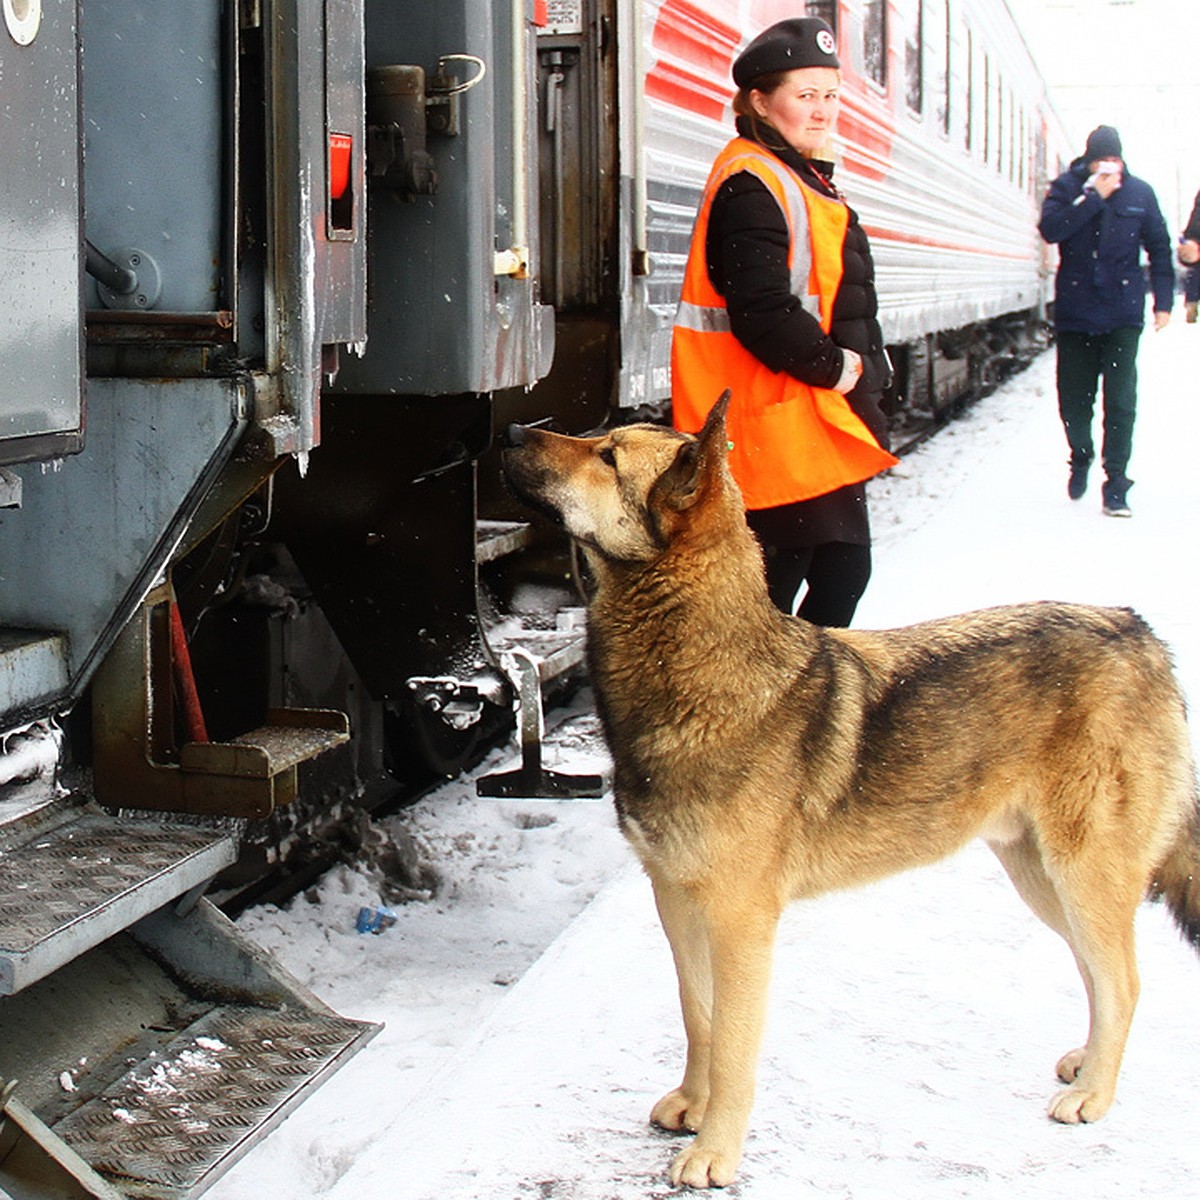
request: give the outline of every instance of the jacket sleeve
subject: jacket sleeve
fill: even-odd
[[[727,179],[712,202],[706,251],[708,272],[714,287],[725,299],[734,336],[752,354],[771,370],[783,371],[811,386],[831,388],[840,378],[844,354],[792,292],[788,264],[789,237],[786,220],[773,196],[763,183],[745,171]]]
[[[1172,241],[1155,194],[1151,188],[1147,187],[1148,196],[1147,209],[1142,228],[1142,241],[1150,260],[1150,274],[1154,297],[1154,311],[1170,313],[1173,308],[1176,282]]]
[[[1068,239],[1103,211],[1104,200],[1095,191],[1082,188],[1077,177],[1068,171],[1052,183],[1043,202],[1038,228],[1040,234],[1045,241],[1052,244],[1060,243]]]
[[[1198,192],[1195,198],[1194,205],[1190,216],[1184,231],[1184,237],[1200,242],[1200,192]]]

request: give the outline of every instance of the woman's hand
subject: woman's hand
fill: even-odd
[[[856,352],[846,348],[842,348],[843,360],[843,367],[841,375],[832,389],[844,395],[856,386],[863,373],[862,357]]]

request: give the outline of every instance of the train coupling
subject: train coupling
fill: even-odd
[[[452,676],[414,676],[406,680],[406,686],[417,705],[426,711],[439,717],[451,728],[461,732],[470,729],[480,721],[486,705],[499,705],[503,703],[503,681],[490,675],[482,674],[467,682]]]

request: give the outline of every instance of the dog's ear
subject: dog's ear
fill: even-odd
[[[710,411],[701,430],[695,439],[682,444],[671,466],[658,480],[655,489],[670,506],[678,510],[689,508],[701,495],[704,482],[709,474],[728,452],[725,428],[725,419],[732,392],[727,388]]]
[[[698,436],[700,443],[711,444],[723,453],[728,450],[725,431],[727,413],[732,394],[731,389],[726,388],[711,409]]]

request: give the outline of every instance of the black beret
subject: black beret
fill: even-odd
[[[752,40],[734,62],[732,72],[735,84],[740,88],[750,87],[754,80],[765,75],[806,67],[840,67],[834,35],[828,24],[819,18],[804,17],[784,20],[769,27]]]
[[[1090,133],[1087,140],[1084,157],[1086,162],[1091,162],[1106,158],[1122,158],[1122,147],[1120,138],[1117,130],[1111,126],[1101,125]]]

